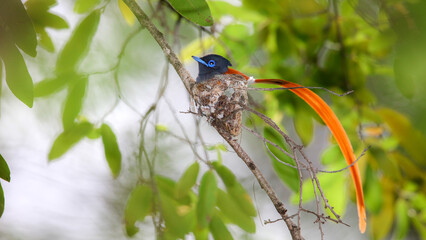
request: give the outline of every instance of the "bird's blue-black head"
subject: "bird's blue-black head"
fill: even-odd
[[[210,79],[214,76],[219,74],[223,74],[228,71],[228,66],[232,66],[232,65],[229,60],[219,55],[214,54],[210,54],[205,56],[201,58],[193,56],[192,55],[193,59],[197,61],[199,65],[199,73],[196,79],[197,83],[205,81]]]

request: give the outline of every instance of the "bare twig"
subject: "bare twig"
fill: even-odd
[[[257,179],[260,185],[265,191],[273,203],[277,211],[281,216],[288,228],[293,239],[303,239],[301,235],[300,228],[287,216],[287,210],[282,202],[278,198],[276,194],[253,161],[237,142],[227,137],[228,133],[223,131],[222,129],[216,128],[221,136],[222,136],[235,151],[240,158],[244,161]],[[189,94],[192,94],[191,87],[195,82],[166,41],[163,35],[153,24],[145,13],[134,0],[124,0],[127,6],[129,7],[140,23],[143,26],[147,29],[161,47],[167,58],[173,66],[181,79]]]
[[[314,170],[312,162],[309,160],[303,151],[300,151],[301,154],[305,160],[306,161],[308,162],[308,165],[311,170],[309,173],[311,176],[312,183],[314,188],[314,192],[316,197],[317,198],[317,192],[316,189],[318,189],[322,198],[324,202],[325,206],[324,208],[328,208],[336,218],[339,222],[343,223],[343,222],[340,217],[340,215],[335,212],[333,207],[331,206],[330,205],[328,200],[325,196],[318,179],[316,176],[315,170]],[[322,229],[320,226],[320,230],[323,236],[323,234]],[[317,205],[319,202],[319,200],[317,199]]]
[[[292,140],[288,135],[284,133],[272,119],[261,113],[256,111],[253,109],[247,106],[244,109],[248,111],[253,113],[259,117],[263,120],[269,125],[273,128],[284,138],[286,142],[298,147],[299,148],[303,148],[303,146],[299,145]]]
[[[294,144],[299,150],[303,148],[303,146],[296,144],[288,135],[283,132],[282,131],[274,121],[265,115],[255,110],[248,107],[243,108],[257,115],[282,135],[288,144],[292,145]],[[320,172],[329,173],[335,173],[343,171],[350,168],[351,167],[357,163],[370,147],[369,145],[368,147],[364,149],[362,153],[360,155],[354,162],[347,166],[338,170],[331,171],[315,169],[312,168],[312,171],[316,173]],[[249,131],[261,139],[266,143],[266,142],[272,145],[288,156],[295,160],[295,158],[286,151],[281,148],[277,145],[273,143],[256,132],[244,126],[243,127],[243,128]],[[294,166],[283,162],[279,160],[279,161],[288,166],[294,168],[298,168]],[[278,158],[270,151],[268,147],[267,149],[275,158]],[[309,168],[300,168],[303,170],[309,170]],[[304,158],[307,159],[307,157]]]
[[[268,143],[272,145],[290,157],[296,162],[296,166],[283,162],[276,157],[267,146],[267,149],[271,154],[275,158],[282,163],[290,167],[298,169],[300,183],[299,190],[300,188],[299,197],[299,209],[296,215],[299,217],[298,221],[299,225],[300,217],[300,211],[303,210],[302,205],[302,195],[303,191],[302,178],[301,170],[307,170],[313,185],[316,202],[316,212],[309,211],[317,217],[316,224],[317,222],[321,235],[321,239],[325,238],[324,237],[324,233],[322,229],[322,224],[327,220],[332,218],[328,217],[324,217],[324,215],[320,213],[320,202],[319,195],[325,204],[324,208],[327,209],[328,207],[336,219],[332,220],[337,223],[341,223],[347,225],[341,220],[340,215],[335,212],[333,207],[329,204],[328,200],[325,196],[318,179],[316,173],[320,172],[324,172],[328,173],[330,171],[325,171],[319,170],[314,168],[312,163],[303,151],[303,146],[298,145],[287,135],[279,128],[279,126],[268,117],[246,106],[245,109],[257,115],[258,116],[273,128],[282,135],[287,144],[292,148],[293,156],[275,144],[272,143],[268,140],[256,132],[245,127],[244,128],[260,138],[265,144]],[[305,161],[307,162],[307,165],[303,164],[297,157],[296,152],[300,153]],[[368,148],[363,151],[363,153],[358,157],[357,161],[363,156]],[[344,168],[334,172],[342,171],[352,166],[352,164]]]
[[[183,125],[179,120],[170,102],[167,98],[164,98],[168,106],[170,111],[171,111],[173,116],[175,120],[179,126],[181,130],[184,137],[182,138],[170,132],[168,133],[175,137],[187,142],[194,154],[198,159],[204,162],[207,162],[207,160],[202,158],[198,153],[197,149],[195,148],[195,144],[190,140],[186,130],[185,129]]]
[[[294,160],[295,158],[295,157],[283,149],[278,145],[271,141],[267,139],[255,131],[243,125],[242,128],[250,132],[262,140],[265,144],[268,143],[275,147],[286,155]],[[295,168],[296,168],[295,166],[287,163],[282,163],[290,167]],[[270,150],[268,147],[267,150],[273,155],[274,155]],[[278,161],[282,162],[283,161],[279,160],[275,155],[275,157]]]
[[[369,147],[366,147],[360,155],[354,162],[349,165],[348,165],[345,167],[338,170],[330,171],[322,170],[318,170],[319,172],[330,173],[337,173],[345,170],[348,169],[354,165],[360,160],[362,156],[364,156],[367,151],[371,148],[371,146],[367,146]]]
[[[201,133],[200,124],[200,118],[198,118],[194,117],[194,119],[196,127],[196,136],[199,140],[200,141],[202,146],[206,146],[206,144]],[[204,152],[206,162],[207,161],[209,161],[209,157],[207,149],[204,147],[202,148]]]
[[[287,227],[288,228],[293,239],[304,239],[301,235],[300,228],[291,220],[287,214],[287,210],[284,205],[279,199],[268,182],[260,171],[257,166],[253,161],[238,143],[238,142],[229,138],[227,132],[224,132],[224,130],[219,128],[215,128],[219,133],[228,143],[235,151],[236,153],[244,162],[252,172],[257,179],[260,185],[264,190],[274,205],[277,211],[281,216],[282,220],[286,223]]]
[[[157,42],[162,49],[166,56],[168,60],[172,65],[181,79],[187,91],[191,94],[191,85],[195,83],[195,81],[180,61],[175,53],[167,42],[162,33],[155,26],[150,20],[143,10],[139,7],[136,1],[132,0],[123,0],[126,4],[131,10],[138,20],[142,26],[146,27],[146,28]]]

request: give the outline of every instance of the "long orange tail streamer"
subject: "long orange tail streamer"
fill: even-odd
[[[254,83],[262,83],[278,85],[289,88],[296,87],[301,87],[303,88],[289,89],[291,91],[301,98],[315,110],[329,128],[336,139],[339,146],[346,160],[348,165],[351,165],[356,159],[349,139],[345,131],[337,117],[331,109],[320,97],[310,90],[302,87],[303,86],[287,81],[279,79],[256,79]],[[350,169],[356,192],[359,221],[359,228],[362,234],[366,229],[366,217],[365,206],[362,187],[362,183],[359,170],[356,162]],[[227,74],[239,74],[243,76],[247,79],[249,79],[249,77],[233,69],[229,69]]]

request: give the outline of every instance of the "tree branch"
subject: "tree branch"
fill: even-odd
[[[216,129],[219,133],[228,143],[235,151],[236,153],[244,162],[251,171],[258,181],[260,185],[268,195],[275,207],[277,211],[281,216],[282,220],[286,223],[287,227],[289,230],[293,239],[296,240],[302,240],[303,238],[301,235],[300,228],[292,221],[290,216],[287,215],[287,210],[284,205],[279,199],[274,191],[257,166],[249,156],[242,148],[237,141],[233,140],[228,137],[229,133],[223,131],[223,129],[217,128]]]
[[[253,161],[237,142],[237,141],[229,139],[228,133],[224,133],[222,129],[216,128],[221,136],[222,136],[235,151],[239,157],[243,160],[255,176],[257,179],[260,185],[265,191],[273,203],[277,211],[281,216],[281,217],[286,224],[291,234],[293,239],[300,240],[304,238],[301,235],[300,229],[291,219],[287,214],[287,210],[284,205],[279,199],[272,188],[269,184]],[[178,58],[165,39],[162,33],[158,30],[145,13],[134,0],[123,0],[131,10],[142,26],[146,28],[154,38],[162,49],[168,60],[172,64],[186,88],[189,94],[192,94],[191,87],[195,82],[195,81],[188,72]]]
[[[172,65],[183,82],[186,89],[191,95],[191,86],[195,81],[190,74],[186,69],[165,39],[163,35],[155,26],[150,20],[143,10],[139,6],[136,1],[132,0],[124,0],[125,4],[129,7],[138,20],[142,26],[146,28],[157,42],[162,49],[166,56],[168,60]]]

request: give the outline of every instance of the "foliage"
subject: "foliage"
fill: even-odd
[[[147,215],[163,215],[165,223],[164,238],[171,239],[183,238],[186,234],[193,233],[197,238],[206,239],[210,231],[215,239],[233,239],[226,225],[230,223],[238,226],[246,231],[251,232],[255,232],[255,225],[253,217],[256,216],[256,212],[249,196],[230,170],[215,160],[213,163],[215,171],[211,170],[205,172],[202,177],[197,193],[194,186],[199,174],[199,165],[197,162],[188,167],[177,182],[169,178],[159,175],[154,178],[156,182],[139,185],[134,188],[127,202],[125,214],[126,229],[129,236],[134,235],[138,230],[134,222],[143,221]],[[219,189],[216,174],[219,175],[223,183],[227,186],[226,191]],[[155,185],[155,191],[151,188]]]
[[[286,79],[308,86],[322,86],[338,92],[355,91],[350,96],[339,97],[318,91],[332,106],[350,137],[356,153],[360,154],[367,145],[372,147],[359,162],[364,182],[365,196],[369,218],[369,234],[372,239],[383,239],[389,236],[401,239],[413,234],[426,240],[426,113],[425,84],[426,70],[423,66],[426,56],[426,2],[414,0],[375,1],[355,0],[340,1],[288,0],[271,0],[265,1],[243,0],[239,6],[223,1],[183,0],[162,1],[157,2],[160,14],[155,15],[161,27],[171,37],[169,25],[179,23],[190,29],[194,37],[198,31],[210,32],[204,26],[212,26],[209,36],[190,40],[181,37],[185,45],[181,52],[181,60],[188,61],[191,55],[199,55],[206,49],[228,57],[238,70],[257,76]],[[67,93],[63,101],[62,122],[63,130],[53,142],[48,157],[49,161],[59,158],[84,139],[102,140],[106,162],[115,178],[119,177],[123,161],[119,143],[113,128],[104,121],[90,122],[82,113],[92,74],[81,71],[81,65],[93,48],[92,42],[100,27],[105,8],[110,7],[119,10],[130,28],[135,22],[135,18],[123,1],[75,0],[74,10],[81,18],[63,47],[57,50],[46,28],[57,30],[69,28],[68,23],[62,18],[50,12],[50,8],[57,4],[55,0],[30,0],[23,3],[13,0],[0,1],[0,77],[4,75],[8,87],[15,97],[31,109],[35,99],[48,98],[63,90]],[[158,237],[169,239],[183,238],[191,233],[198,239],[208,239],[210,233],[214,239],[233,239],[229,224],[237,225],[243,232],[252,233],[256,230],[254,219],[256,212],[250,197],[232,170],[225,166],[221,153],[227,148],[220,144],[207,148],[217,154],[217,160],[207,163],[208,170],[203,170],[198,161],[190,165],[178,180],[163,176],[154,171],[154,157],[147,153],[144,132],[151,109],[141,120],[141,136],[140,159],[146,160],[152,172],[138,181],[130,194],[123,214],[127,234],[133,237],[139,230],[140,225],[150,217],[156,227]],[[289,92],[275,91],[264,94],[262,106],[264,112],[283,127],[285,119],[291,118],[301,142],[306,146],[312,142],[316,122],[322,124],[312,111]],[[280,164],[280,160],[294,166],[294,162],[269,144],[272,165],[279,179],[296,194],[291,199],[296,205],[301,194],[305,202],[314,199],[312,184],[308,180],[303,183],[304,193],[299,193],[299,175],[296,169]],[[326,195],[338,213],[343,214],[349,200],[348,181],[346,171],[333,174],[321,173],[319,178]],[[53,71],[35,85],[25,63],[37,55],[37,51],[49,51],[58,57]],[[345,166],[341,153],[332,141],[320,159],[326,170],[335,170]],[[271,128],[264,128],[263,135],[283,148],[288,148]],[[4,158],[0,154],[0,178],[10,182],[10,171]],[[156,124],[155,134],[170,134],[167,126]],[[4,208],[3,191],[0,184],[0,216]],[[117,71],[124,53],[122,49],[117,64],[109,71]],[[119,86],[120,79],[115,75],[118,94],[123,102]],[[255,119],[253,125],[264,126]]]
[[[266,78],[281,78],[301,83],[306,86],[323,86],[336,91],[354,90],[354,94],[344,97],[329,96],[324,93],[318,92],[332,103],[333,109],[339,117],[350,137],[356,153],[360,154],[368,144],[372,149],[359,162],[364,179],[365,195],[371,223],[370,232],[372,238],[381,239],[394,233],[398,239],[403,239],[414,226],[415,232],[424,239],[424,210],[416,210],[414,214],[408,214],[409,209],[413,209],[412,198],[422,198],[426,193],[424,177],[426,172],[424,164],[426,158],[424,153],[426,126],[423,120],[425,115],[424,87],[425,69],[417,64],[425,61],[425,18],[419,12],[426,9],[425,1],[273,1],[261,4],[253,0],[244,0],[240,8],[223,1],[210,2],[214,21],[219,22],[226,16],[232,16],[234,20],[224,28],[213,51],[232,57],[236,69]],[[290,93],[278,91],[266,95],[264,104],[270,117],[279,122],[284,117],[278,111],[293,118],[295,128],[304,144],[309,143],[313,133],[311,123],[307,119],[316,117]],[[338,212],[342,213],[347,204],[346,193],[340,190],[348,183],[346,173],[329,174],[325,173],[319,175],[325,194]],[[331,146],[321,160],[327,170],[335,170],[344,167],[343,160],[336,146]],[[313,199],[310,180],[304,183],[304,202]],[[288,179],[277,171],[278,176],[292,189],[293,184],[289,184]],[[406,192],[407,186],[415,187],[414,191]],[[293,196],[294,203],[298,203],[298,196]],[[362,145],[358,137],[363,139]]]
[[[0,156],[0,178],[6,181],[10,182],[10,171],[8,166],[5,160],[1,154]],[[3,214],[5,202],[3,191],[1,184],[0,185],[0,218],[2,214]]]

